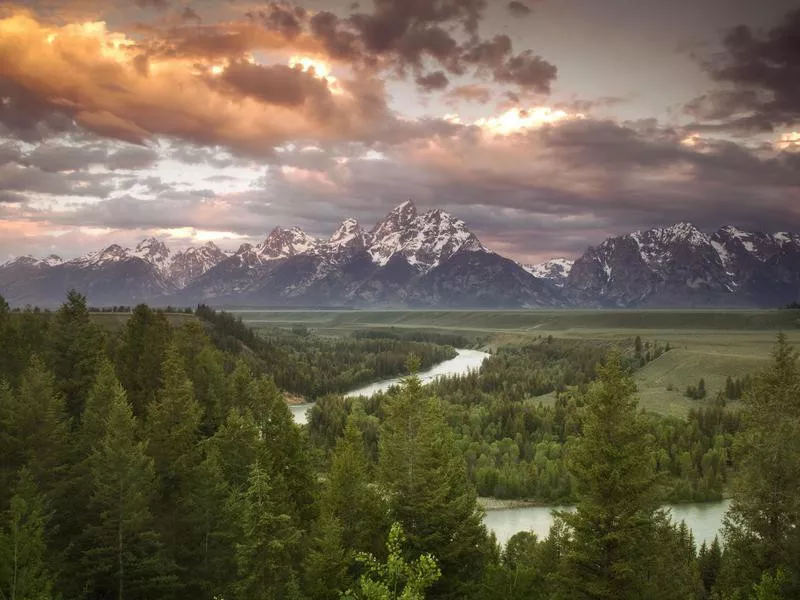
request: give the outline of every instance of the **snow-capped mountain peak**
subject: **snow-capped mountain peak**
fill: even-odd
[[[257,253],[262,260],[273,260],[292,256],[303,253],[311,249],[318,244],[318,240],[306,233],[298,227],[295,226],[290,229],[285,229],[277,226],[262,243],[257,248]]]
[[[148,237],[141,241],[130,255],[142,259],[156,267],[165,276],[169,274],[171,262],[171,253],[168,247],[161,241],[154,237]]]
[[[329,239],[327,244],[331,246],[343,246],[356,244],[364,246],[367,237],[367,233],[360,225],[356,219],[352,218],[347,218],[341,223],[339,227]]]
[[[22,266],[39,267],[43,266],[50,267],[62,264],[65,261],[60,257],[54,254],[52,254],[44,258],[37,258],[31,255],[25,255],[10,259],[0,264],[0,267],[13,266],[11,265]]]
[[[459,251],[487,251],[478,239],[461,220],[453,217],[447,212],[435,209],[419,215],[412,201],[407,201],[394,208],[385,219],[378,224],[373,232],[373,240],[368,250],[374,262],[380,265],[386,265],[392,257],[398,255],[403,256],[407,262],[423,272],[427,272]]]
[[[375,238],[379,239],[406,229],[412,225],[418,216],[418,211],[413,201],[408,200],[396,206],[383,220],[378,222],[372,232]]]

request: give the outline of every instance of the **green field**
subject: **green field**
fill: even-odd
[[[636,377],[641,405],[650,411],[679,416],[702,403],[685,397],[683,393],[688,385],[696,385],[701,377],[705,379],[711,399],[723,388],[727,377],[739,377],[763,367],[779,331],[785,332],[796,346],[800,348],[800,311],[788,310],[510,310],[504,311],[454,310],[420,311],[360,310],[278,311],[252,310],[237,313],[253,327],[288,327],[301,324],[320,334],[341,334],[358,329],[387,327],[460,333],[482,339],[489,348],[500,344],[517,342],[543,335],[577,339],[595,339],[627,343],[638,334],[645,340],[669,342],[673,349],[637,372]]]

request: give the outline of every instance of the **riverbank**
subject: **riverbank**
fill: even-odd
[[[549,503],[541,501],[529,499],[503,499],[491,497],[478,497],[477,500],[479,505],[487,511],[496,510],[502,510],[532,507],[541,507],[552,506]]]

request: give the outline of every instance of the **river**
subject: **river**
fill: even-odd
[[[457,356],[451,359],[442,362],[425,371],[418,374],[423,383],[428,383],[438,377],[461,374],[465,374],[470,371],[479,368],[485,358],[489,357],[488,353],[469,349],[456,349]],[[371,396],[380,391],[385,391],[400,382],[403,377],[398,377],[384,380],[361,387],[346,393],[345,397]],[[298,404],[289,406],[296,424],[307,424],[307,413],[314,403]]]
[[[488,510],[485,519],[486,527],[495,533],[498,542],[504,545],[515,533],[522,531],[533,531],[541,540],[547,536],[553,520],[552,511],[564,507],[536,506],[492,510]],[[665,506],[670,510],[674,522],[684,521],[693,533],[698,547],[705,541],[710,543],[720,531],[723,517],[731,501],[725,500],[718,502],[678,504]]]

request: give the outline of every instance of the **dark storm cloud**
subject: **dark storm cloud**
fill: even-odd
[[[557,75],[557,67],[536,55],[529,49],[515,56],[511,57],[502,65],[494,71],[494,78],[496,82],[515,84],[523,88],[545,94],[550,92],[550,85]]]
[[[325,81],[315,77],[312,73],[284,65],[262,66],[242,61],[232,64],[226,68],[222,76],[222,80],[243,94],[271,104],[293,107],[308,103],[318,107],[330,104],[331,94]]]
[[[500,34],[495,36],[490,40],[479,41],[469,46],[461,57],[465,62],[485,67],[494,68],[501,67],[506,58],[512,51],[512,43],[510,37],[504,34]]]
[[[0,134],[7,135],[26,142],[37,142],[52,136],[76,129],[73,120],[61,111],[55,110],[51,104],[36,94],[27,90],[11,81],[0,76],[0,96],[3,100],[0,104]]]
[[[459,23],[465,32],[471,35],[476,35],[479,22],[487,5],[486,0],[374,0],[374,9],[372,13],[356,13],[350,18],[363,37],[368,51],[380,53],[406,45],[404,38],[418,37],[430,27],[450,22]]]
[[[746,25],[741,25],[727,32],[723,39],[723,52],[711,57],[704,62],[704,67],[713,80],[724,86],[695,99],[686,106],[686,111],[702,120],[721,121],[723,125],[746,130],[772,131],[776,127],[791,125],[800,122],[800,9],[787,13],[780,23],[765,33],[756,32]]]
[[[360,38],[355,32],[349,30],[346,23],[333,13],[324,10],[313,15],[309,22],[311,32],[322,44],[332,58],[356,62],[363,59]]]
[[[303,25],[307,16],[307,12],[304,8],[287,3],[269,2],[266,8],[247,12],[246,15],[250,19],[258,21],[270,30],[277,31],[290,40],[296,38],[303,30]]]
[[[442,90],[448,86],[449,80],[445,73],[440,70],[416,78],[416,83],[423,91],[428,92]]]
[[[512,16],[519,18],[528,16],[533,10],[526,4],[517,0],[513,0],[508,3],[507,7]]]

